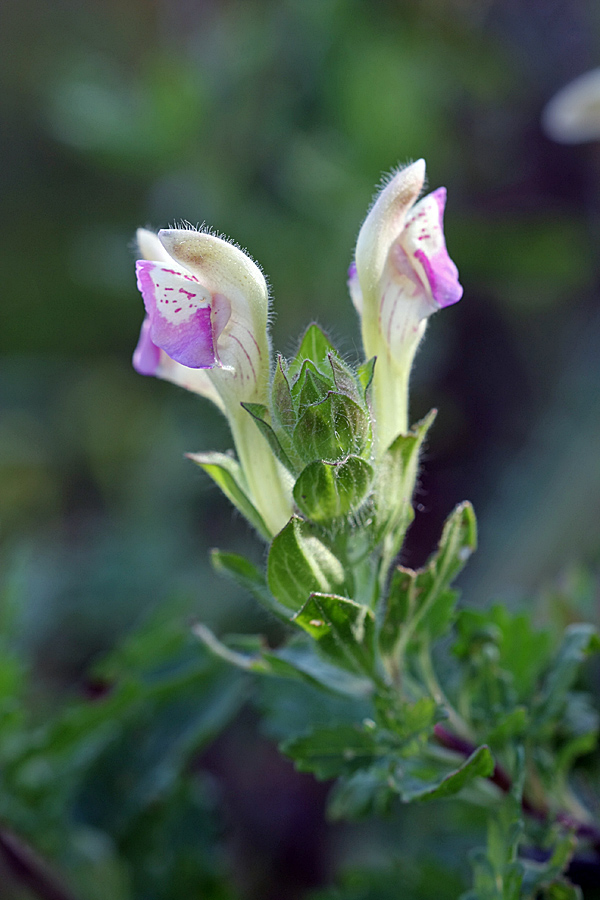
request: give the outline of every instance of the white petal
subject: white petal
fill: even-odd
[[[193,274],[215,299],[215,314],[220,304],[230,310],[230,314],[218,338],[218,355],[223,367],[232,373],[214,371],[213,376],[219,380],[219,390],[229,390],[243,400],[263,399],[268,383],[270,369],[269,344],[267,333],[268,313],[268,290],[264,277],[256,264],[240,249],[220,238],[204,232],[174,229],[159,231],[159,238],[171,257]]]
[[[421,159],[397,172],[380,192],[361,228],[357,242],[355,258],[360,285],[364,296],[370,293],[381,279],[391,246],[403,229],[406,215],[417,199],[423,186],[425,175],[425,162]]]
[[[600,140],[600,68],[596,68],[575,79],[559,91],[548,103],[543,113],[542,121],[544,129],[550,138],[558,142],[569,144],[596,140]]]
[[[160,241],[157,234],[147,229],[139,228],[136,232],[136,239],[140,257],[146,260],[151,260],[161,262],[170,262],[171,258]]]

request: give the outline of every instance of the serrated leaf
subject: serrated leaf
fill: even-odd
[[[270,549],[267,566],[267,579],[270,590],[278,601],[284,606],[295,611],[302,607],[313,592],[334,593],[345,593],[345,573],[343,565],[315,534],[313,526],[295,515],[273,541]]]
[[[331,461],[339,460],[351,455],[359,455],[369,444],[371,435],[369,418],[360,406],[345,395],[330,391],[324,399],[306,408],[302,413],[294,430],[294,445],[298,453],[307,463],[317,459]]]
[[[400,791],[403,802],[407,802],[445,798],[454,795],[474,779],[478,777],[488,777],[494,772],[494,761],[488,747],[484,745],[475,750],[462,765],[435,781],[425,783],[418,777],[418,769],[404,776],[400,783]]]
[[[490,744],[493,749],[501,747],[514,738],[523,736],[528,726],[529,718],[527,708],[523,706],[517,706],[504,715],[485,736],[486,742]]]
[[[263,519],[249,498],[246,490],[244,477],[239,463],[231,457],[217,452],[207,452],[205,453],[190,453],[186,456],[204,470],[214,481],[229,500],[235,506],[266,540],[270,541],[272,536]]]
[[[427,632],[431,640],[439,637],[450,622],[456,594],[449,591],[449,584],[462,568],[476,546],[476,524],[472,506],[467,502],[456,507],[445,524],[438,549],[425,568],[417,571],[398,567],[392,577],[380,634],[380,645],[383,653],[390,655],[396,652],[400,641],[404,648],[419,627]]]
[[[347,695],[362,700],[372,694],[373,686],[370,679],[352,674],[328,661],[317,653],[314,643],[303,640],[292,642],[276,650],[262,650],[262,658],[270,665],[270,673],[281,677],[297,679],[335,694]]]
[[[294,621],[316,640],[320,650],[336,664],[353,672],[359,672],[373,676],[375,672],[374,640],[375,634],[375,618],[371,609],[352,600],[331,594],[313,593],[306,604],[294,617]]]
[[[279,617],[289,622],[289,612],[275,601],[268,589],[265,575],[252,563],[243,556],[233,553],[212,549],[211,554],[211,562],[216,571],[229,577],[245,590],[249,592],[261,605]]]
[[[318,460],[308,464],[301,473],[294,486],[293,495],[298,508],[309,518],[317,522],[324,522],[347,515],[357,510],[367,496],[373,476],[373,468],[360,457],[352,456],[338,463],[330,463]]]
[[[567,694],[578,674],[583,663],[590,654],[598,651],[600,644],[596,630],[592,625],[578,623],[568,627],[554,663],[547,674],[544,686],[536,705],[534,716],[535,725],[539,727],[544,725],[560,714],[566,700]]]
[[[322,329],[313,322],[306,330],[303,336],[298,350],[294,360],[290,363],[289,370],[289,376],[291,380],[299,373],[303,363],[306,359],[310,360],[317,368],[321,368],[326,361],[328,353],[335,352],[335,349]]]
[[[378,749],[374,733],[358,725],[349,725],[343,724],[335,727],[319,729],[306,736],[285,741],[281,746],[282,752],[294,759],[296,767],[299,771],[313,772],[318,779],[330,779],[367,767],[377,757]]]
[[[361,819],[371,815],[383,816],[387,814],[398,796],[393,777],[394,763],[385,758],[375,762],[367,768],[362,768],[351,774],[340,777],[329,794],[327,805],[327,816],[332,821]]]
[[[295,471],[293,464],[284,450],[270,422],[270,415],[266,406],[262,404],[252,403],[242,403],[241,406],[251,415],[259,429],[267,441],[270,448],[276,457],[290,472],[294,473]]]

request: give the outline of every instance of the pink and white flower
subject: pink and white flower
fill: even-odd
[[[210,233],[188,229],[161,230],[158,235],[141,228],[136,234],[141,257],[136,266],[138,286],[143,298],[146,314],[133,358],[133,366],[140,374],[158,376],[208,398],[227,416],[239,461],[238,486],[259,513],[268,532],[275,534],[287,523],[292,511],[291,489],[286,473],[271,453],[265,440],[251,416],[241,406],[242,402],[266,403],[270,373],[270,346],[268,332],[268,291],[265,279],[257,265],[238,247]]]
[[[360,231],[355,252],[355,261],[350,268],[348,284],[353,302],[361,318],[363,342],[367,358],[377,356],[373,388],[378,446],[383,451],[394,438],[408,428],[408,379],[415,352],[424,333],[428,317],[435,312],[458,301],[462,295],[457,269],[447,253],[443,229],[446,189],[440,188],[417,202],[425,177],[425,162],[420,160],[394,174],[378,195]]]
[[[269,379],[270,351],[267,330],[268,308],[268,289],[262,272],[246,254],[234,245],[214,235],[189,229],[167,229],[155,234],[140,228],[137,235],[140,251],[144,258],[136,263],[138,287],[143,297],[146,315],[133,359],[134,368],[142,374],[165,378],[215,400],[215,393],[220,397],[219,406],[231,399],[251,401],[261,399]]]

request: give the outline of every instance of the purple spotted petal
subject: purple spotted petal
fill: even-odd
[[[400,238],[400,242],[408,255],[416,261],[426,277],[433,300],[439,309],[457,302],[462,297],[463,289],[458,280],[458,270],[448,254],[443,233],[443,217],[446,199],[446,188],[440,188],[424,198],[415,205],[407,217],[404,230]]]
[[[160,348],[155,345],[150,335],[151,326],[150,319],[146,316],[142,324],[138,343],[133,355],[133,367],[139,374],[147,376],[155,376],[158,370],[160,359]]]
[[[215,353],[211,315],[211,294],[203,288],[196,277],[185,271],[163,263],[141,260],[136,265],[138,287],[142,294],[150,326],[149,336],[153,344],[165,351],[174,361],[191,368],[211,368],[219,364]]]

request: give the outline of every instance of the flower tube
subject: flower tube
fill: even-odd
[[[408,382],[414,356],[431,314],[458,301],[462,295],[457,269],[447,253],[443,231],[443,219],[446,191],[440,188],[417,202],[425,177],[425,162],[420,160],[394,174],[378,195],[359,232],[354,262],[349,271],[349,287],[352,300],[361,318],[363,344],[367,358],[377,357],[372,388],[377,447],[379,453],[383,452],[398,435],[408,430]]]

